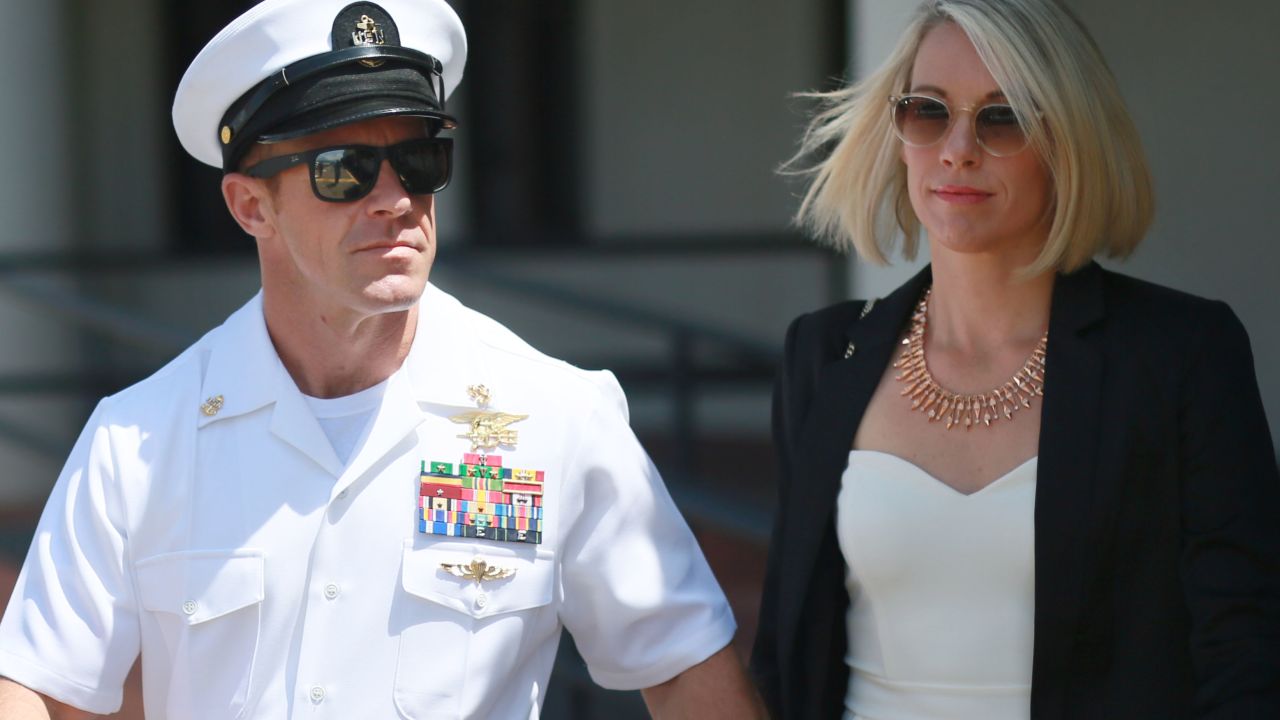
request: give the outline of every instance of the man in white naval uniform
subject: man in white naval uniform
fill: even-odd
[[[99,403],[55,485],[0,631],[0,718],[78,718],[119,708],[125,675],[141,653],[148,718],[537,718],[562,628],[570,630],[594,680],[608,688],[641,689],[655,717],[740,718],[763,714],[731,648],[735,621],[697,546],[628,425],[626,402],[611,373],[583,371],[538,353],[502,326],[426,283],[436,248],[434,194],[448,183],[452,149],[444,100],[460,80],[466,49],[462,25],[443,0],[267,0],[227,27],[192,62],[174,100],[175,127],[188,152],[225,172],[222,188],[230,213],[258,245],[263,291],[154,376]]]

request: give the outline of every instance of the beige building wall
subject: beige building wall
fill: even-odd
[[[833,56],[823,3],[768,0],[653,0],[645,2],[582,2],[581,65],[586,153],[585,182],[588,231],[601,237],[678,236],[707,232],[731,242],[735,233],[786,232],[794,200],[774,170],[794,150],[802,121],[791,93],[820,86],[830,71],[823,59]]]

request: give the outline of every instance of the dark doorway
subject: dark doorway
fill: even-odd
[[[465,79],[458,91],[465,97],[466,117],[460,119],[470,139],[463,149],[470,161],[470,192],[475,244],[514,246],[581,243],[582,239],[578,112],[579,85],[576,74],[578,0],[540,0],[536,2],[512,2],[508,0],[452,0],[468,32],[469,50]]]
[[[169,200],[175,208],[175,227],[170,246],[177,254],[242,254],[255,252],[253,243],[232,219],[223,202],[220,189],[221,171],[197,161],[184,151],[175,135],[169,134],[167,141],[174,168]],[[165,97],[171,101],[186,68],[208,41],[233,20],[255,4],[257,0],[205,0],[201,2],[178,2],[165,4],[165,23],[169,45],[167,54],[170,59]]]

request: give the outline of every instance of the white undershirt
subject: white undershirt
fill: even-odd
[[[311,410],[328,439],[340,461],[345,465],[363,441],[373,418],[381,404],[389,381],[384,381],[379,384],[347,396],[323,399],[304,395]]]

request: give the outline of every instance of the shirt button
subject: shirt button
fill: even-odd
[[[190,599],[182,604],[182,610],[184,614],[190,616],[195,614],[198,609],[198,604]]]
[[[336,599],[340,593],[340,589],[338,585],[333,583],[330,583],[325,586],[323,591],[326,598],[330,600]]]
[[[481,593],[476,596],[475,603],[476,607],[480,609],[484,609],[488,603],[488,598],[485,593]]]
[[[311,688],[309,694],[311,700],[316,703],[320,703],[324,701],[326,693],[323,687],[317,685]]]
[[[338,493],[336,497],[339,499],[344,499],[346,498],[348,494],[348,490],[344,489]]]

